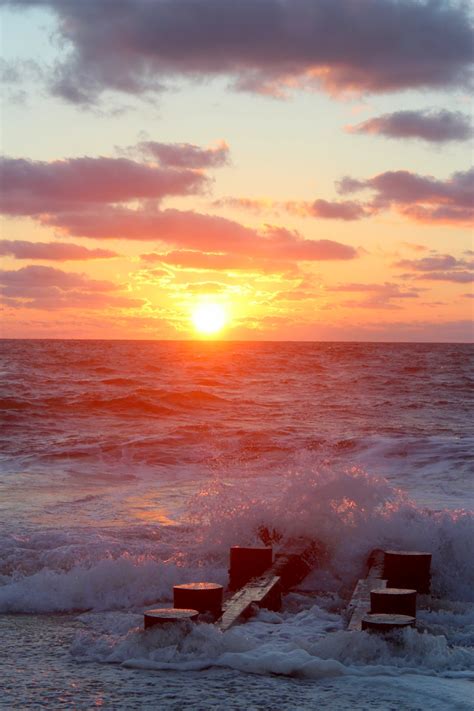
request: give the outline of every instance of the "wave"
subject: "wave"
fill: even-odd
[[[72,412],[78,416],[90,413],[97,414],[112,412],[125,418],[131,414],[136,415],[162,415],[171,414],[180,409],[192,409],[198,406],[209,406],[229,402],[226,398],[203,390],[171,391],[138,388],[134,393],[105,395],[69,395],[61,397],[33,398],[4,398],[0,400],[0,410],[9,411],[19,411],[31,417],[47,414],[55,414],[69,416]]]
[[[303,535],[322,542],[328,551],[328,562],[310,575],[305,584],[307,588],[347,598],[363,566],[366,555],[373,547],[430,550],[433,555],[432,583],[434,595],[453,600],[474,601],[474,555],[471,544],[474,537],[474,515],[461,511],[432,511],[418,507],[403,493],[384,480],[371,477],[356,468],[337,471],[323,465],[314,470],[289,473],[283,478],[244,478],[235,483],[216,478],[208,481],[187,501],[186,525],[169,528],[159,524],[150,527],[77,529],[29,534],[21,538],[7,536],[1,543],[3,553],[1,569],[0,611],[58,611],[85,607],[115,609],[145,604],[149,597],[150,584],[159,596],[165,593],[161,582],[181,578],[181,582],[205,571],[212,579],[225,580],[228,550],[232,544],[249,545],[259,542],[262,528],[275,529],[283,539]]]

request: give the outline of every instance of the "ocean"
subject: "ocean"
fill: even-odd
[[[474,625],[473,346],[455,344],[332,343],[1,340],[2,436],[0,487],[0,707],[7,709],[240,709],[474,709]],[[303,534],[325,544],[329,558],[283,599],[282,612],[264,611],[223,634],[210,624],[197,624],[189,634],[167,628],[142,632],[142,613],[147,607],[171,605],[173,584],[195,581],[226,583],[229,546],[258,544],[261,527],[273,530],[280,541]],[[419,628],[391,638],[345,630],[345,608],[370,550],[377,547],[432,551],[432,600],[418,615]]]

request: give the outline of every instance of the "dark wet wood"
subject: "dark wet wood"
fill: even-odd
[[[211,612],[217,616],[221,613],[223,602],[223,586],[215,583],[203,582],[198,582],[194,583],[190,583],[175,585],[173,589],[173,600],[175,608],[189,608],[198,610],[200,613]]]
[[[368,557],[366,565],[366,576],[358,581],[355,588],[348,606],[347,610],[349,618],[347,628],[351,631],[360,631],[362,628],[362,620],[370,611],[370,594],[371,590],[385,588],[387,584],[386,580],[382,578],[384,563],[384,551],[380,549],[374,549]]]
[[[319,543],[303,538],[290,540],[276,555],[274,563],[268,571],[262,575],[254,578],[232,596],[224,605],[224,612],[216,624],[223,630],[228,629],[242,617],[250,614],[252,605],[274,610],[281,609],[281,592],[289,589],[303,580],[308,574],[324,557],[324,549]]]
[[[159,608],[144,611],[144,628],[147,629],[156,625],[159,625],[171,623],[180,623],[192,621],[196,621],[198,618],[198,611],[194,609]]]
[[[262,575],[272,566],[273,556],[273,551],[271,547],[265,546],[244,547],[242,546],[232,546],[230,550],[229,585],[229,589],[236,590],[242,587],[251,579]]]
[[[390,587],[399,588],[408,588],[415,589],[420,593],[425,594],[429,594],[430,590],[430,569],[432,556],[431,553],[416,551],[398,551],[390,550],[385,552],[384,576],[387,580]]]
[[[367,614],[362,619],[362,630],[381,632],[389,632],[410,627],[415,627],[416,622],[415,617],[406,615],[386,614]]]
[[[220,629],[224,631],[228,629],[242,617],[250,615],[252,605],[256,605],[260,607],[266,607],[270,609],[278,609],[280,605],[280,578],[271,573],[267,573],[262,576],[255,578],[250,581],[233,595],[231,599],[224,603],[224,611],[217,623]]]
[[[371,614],[383,614],[406,615],[416,617],[416,602],[417,594],[416,590],[386,587],[379,589],[372,589],[370,593],[370,600],[371,604],[370,609]]]

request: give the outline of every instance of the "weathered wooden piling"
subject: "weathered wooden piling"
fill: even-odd
[[[250,580],[263,574],[272,564],[273,552],[271,547],[250,547],[232,546],[230,550],[229,589],[236,590],[244,586]]]
[[[389,632],[403,629],[409,627],[415,627],[416,622],[415,617],[406,615],[386,614],[366,614],[361,621],[361,630],[381,632]]]
[[[223,586],[215,583],[203,582],[197,582],[195,583],[180,584],[173,587],[173,603],[175,608],[189,608],[194,609],[201,613],[209,612],[217,616],[221,614],[223,602]]]
[[[393,588],[404,588],[415,589],[418,593],[427,594],[430,592],[430,579],[431,553],[415,551],[398,551],[391,550],[385,551],[384,566],[384,573],[383,577],[387,579],[387,586]]]
[[[416,600],[417,594],[416,590],[409,589],[391,588],[381,588],[370,590],[370,614],[377,614],[406,615],[416,617]]]
[[[147,629],[154,626],[172,623],[184,623],[197,620],[199,612],[194,609],[159,608],[144,611],[144,628]]]

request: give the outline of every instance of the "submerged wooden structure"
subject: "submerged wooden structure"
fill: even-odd
[[[348,629],[352,631],[366,630],[384,632],[416,626],[417,592],[428,594],[430,587],[430,576],[431,554],[417,551],[384,551],[376,548],[370,554],[367,561],[365,578],[359,579],[347,609],[348,615]]]
[[[275,557],[275,561],[271,565],[266,572],[259,576],[252,578],[224,604],[224,611],[217,624],[221,630],[226,631],[241,618],[250,615],[253,606],[276,610],[281,609],[281,594],[302,581],[317,564],[322,561],[324,554],[323,547],[315,542],[304,539],[296,539],[287,543]],[[232,557],[231,559],[231,579],[232,577]]]
[[[324,562],[327,554],[323,545],[307,538],[297,538],[288,541],[274,557],[271,546],[242,547],[234,545],[230,551],[229,590],[225,599],[223,586],[212,582],[191,582],[174,586],[174,607],[149,610],[144,613],[144,628],[174,622],[212,621],[224,632],[239,621],[250,616],[255,609],[264,608],[277,611],[281,608],[281,596],[302,581],[312,569]],[[417,551],[385,551],[375,548],[368,557],[363,577],[358,580],[347,608],[347,630],[352,631],[368,631],[389,632],[416,625],[417,592],[429,592],[431,554]]]

